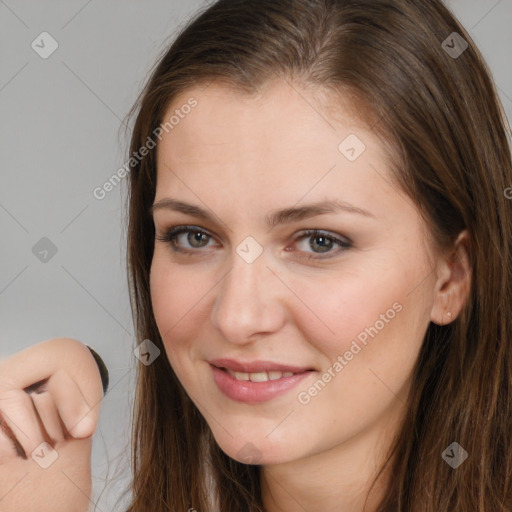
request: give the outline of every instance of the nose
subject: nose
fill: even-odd
[[[253,342],[255,336],[267,334],[278,331],[281,327],[285,319],[284,302],[280,300],[280,296],[282,285],[272,271],[268,268],[264,253],[252,263],[248,263],[234,252],[231,269],[220,283],[217,296],[212,311],[212,325],[219,330],[224,338],[232,343],[243,344]]]

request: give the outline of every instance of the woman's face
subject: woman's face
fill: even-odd
[[[217,84],[188,90],[174,100],[164,120],[176,115],[159,143],[157,189],[153,214],[158,239],[177,226],[184,230],[166,241],[156,239],[151,272],[151,295],[155,318],[172,368],[209,425],[220,447],[231,457],[242,462],[264,464],[291,462],[325,452],[326,458],[341,449],[353,452],[354,469],[381,449],[383,440],[395,429],[403,413],[412,370],[431,316],[435,278],[435,254],[425,235],[425,225],[411,201],[393,185],[381,142],[339,107],[334,117],[323,96],[276,81],[257,99],[239,95]],[[214,367],[212,361],[227,358],[234,361],[215,361],[216,366],[252,370],[235,376]],[[282,365],[293,367],[293,375],[276,373]]]

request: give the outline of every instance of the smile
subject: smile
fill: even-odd
[[[306,370],[299,373],[275,371],[245,372],[237,372],[224,368],[219,368],[210,364],[213,374],[213,379],[217,387],[225,396],[234,401],[250,404],[266,402],[286,393],[292,389],[305,379],[315,372],[312,370]]]
[[[283,372],[279,371],[257,372],[252,373],[244,372],[236,372],[229,369],[226,369],[227,372],[237,380],[240,381],[263,382],[270,380],[277,380],[283,377],[290,377],[295,374],[292,372]]]

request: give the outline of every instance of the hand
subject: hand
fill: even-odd
[[[74,339],[60,338],[46,341],[28,348],[0,361],[0,512],[27,512],[36,510],[40,512],[87,512],[90,503],[91,483],[90,459],[92,444],[92,437],[96,428],[103,395],[103,386],[98,365],[87,346]]]

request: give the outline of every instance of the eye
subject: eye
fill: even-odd
[[[306,256],[306,259],[324,259],[343,251],[352,247],[352,243],[350,240],[318,230],[309,230],[304,232],[296,239],[295,243],[302,243],[302,251],[307,252],[305,249],[311,249],[315,255],[328,254],[328,256]],[[340,248],[336,251],[331,250],[337,246]],[[308,244],[304,242],[309,241]]]
[[[208,247],[213,238],[208,232],[196,226],[188,226],[176,226],[168,230],[162,235],[157,235],[155,239],[169,244],[172,250],[190,256],[198,254],[202,248]],[[347,249],[352,247],[352,242],[347,239],[315,229],[302,232],[302,234],[296,238],[294,244],[301,244],[304,246],[298,251],[308,253],[307,248],[311,249],[314,255],[309,255],[303,256],[307,259],[325,259],[337,254]],[[337,245],[339,250],[333,251],[333,250]],[[291,252],[288,248],[284,250]],[[310,242],[305,244],[306,240]],[[328,256],[321,256],[325,254]]]
[[[172,250],[176,252],[180,252],[191,256],[195,249],[199,249],[208,246],[208,242],[212,240],[212,236],[202,229],[195,226],[177,226],[168,230],[162,235],[155,236],[155,239],[170,244]]]

